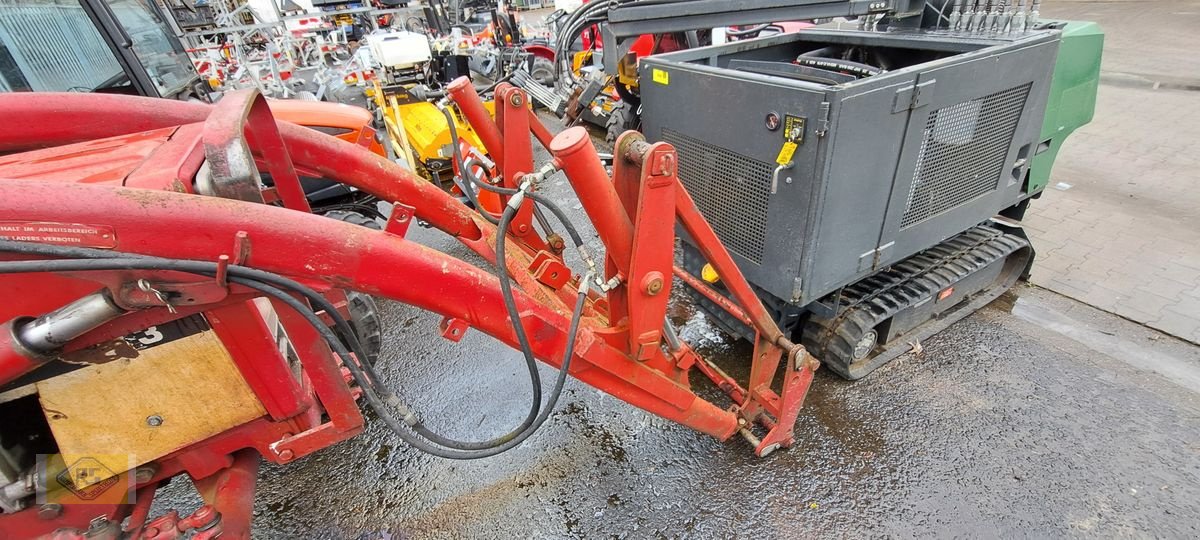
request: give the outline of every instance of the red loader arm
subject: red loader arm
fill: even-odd
[[[237,319],[235,305],[262,293],[224,280],[227,265],[276,274],[328,295],[351,289],[404,302],[443,315],[443,335],[456,341],[470,326],[518,348],[517,323],[528,333],[535,358],[559,368],[570,343],[574,299],[585,293],[568,374],[633,405],[723,440],[740,431],[761,455],[792,444],[792,428],[818,362],[780,332],[678,180],[675,149],[664,143],[649,145],[633,132],[621,136],[611,179],[582,128],[569,129],[553,139],[528,108],[525,93],[506,84],[497,88],[497,120],[475,114],[479,98],[470,85],[451,85],[451,96],[496,158],[498,187],[511,190],[503,199],[515,209],[507,241],[501,243],[496,226],[443,191],[360,146],[272,118],[254,90],[235,92],[214,106],[141,98],[78,94],[11,94],[0,97],[0,112],[24,133],[0,132],[0,150],[49,149],[0,158],[0,223],[77,225],[103,232],[103,239],[41,236],[34,242],[99,247],[117,254],[216,264],[216,281],[166,271],[127,270],[69,274],[72,280],[87,278],[112,291],[147,278],[157,283],[146,291],[204,290],[189,304],[150,301],[101,322],[61,347],[73,351],[197,312]],[[334,352],[312,332],[297,331],[294,340],[302,344],[306,376],[329,420],[298,424],[301,429],[263,428],[243,438],[227,433],[205,442],[212,456],[233,456],[239,448],[254,448],[273,461],[287,462],[359,432],[362,424],[338,361],[355,371],[355,360]],[[749,383],[742,387],[681,342],[665,317],[673,275],[693,282],[758,332]],[[537,180],[557,169],[566,173],[606,248],[603,278],[585,286],[535,229],[532,217]],[[314,171],[396,204],[383,232],[310,215],[294,170]],[[61,307],[76,290],[0,308],[0,386],[51,359],[31,353],[19,337],[28,320]],[[161,145],[116,182],[92,183],[112,172],[95,172],[97,156],[76,163],[82,147],[61,145],[154,129],[168,129]],[[405,231],[415,217],[455,237],[491,262],[500,250],[516,289],[511,296],[520,320],[511,321],[499,278],[470,264],[405,239]],[[732,298],[725,298],[672,264],[675,222],[681,223],[716,269]],[[731,396],[735,406],[726,409],[695,395],[687,377],[695,366]],[[238,535],[249,517],[229,494],[219,506],[229,535]],[[154,481],[187,470],[200,479],[184,452],[166,460]],[[535,138],[550,149],[555,160],[535,173],[530,145]],[[0,274],[0,294],[28,291],[19,274]],[[229,458],[223,466],[254,483],[245,460]],[[254,180],[262,167],[270,172],[276,188],[263,191]],[[780,392],[770,388],[781,359],[787,369]],[[750,430],[756,423],[766,429],[761,440]],[[105,152],[133,151],[123,143]],[[116,302],[125,310],[131,301],[123,295]],[[0,250],[0,261],[16,258]]]

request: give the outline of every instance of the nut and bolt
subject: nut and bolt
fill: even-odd
[[[164,419],[159,415],[152,415],[146,418],[146,424],[151,427],[159,427],[164,423]]]
[[[521,107],[523,104],[523,100],[520,93],[515,92],[510,95],[509,101],[513,107]]]

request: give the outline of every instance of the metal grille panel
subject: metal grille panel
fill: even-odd
[[[701,212],[728,249],[755,263],[762,264],[772,168],[769,163],[750,158],[669,129],[663,129],[663,139],[676,148],[679,158],[679,177]]]
[[[971,201],[995,189],[1005,169],[1007,155],[1032,83],[932,111],[928,115],[905,212],[902,217],[901,228],[907,228]]]

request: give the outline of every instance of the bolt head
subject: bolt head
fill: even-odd
[[[62,515],[63,511],[62,505],[57,503],[48,503],[41,506],[38,511],[38,515],[39,519],[47,521],[56,519]]]
[[[641,281],[643,290],[649,295],[653,296],[661,292],[664,287],[664,279],[662,273],[655,271],[653,271],[646,274]]]
[[[164,423],[164,419],[159,415],[152,415],[146,418],[146,424],[151,427],[159,427]]]
[[[157,473],[157,467],[152,464],[144,466],[135,469],[134,476],[135,481],[139,484],[149,482]]]
[[[294,452],[289,449],[284,449],[278,452],[278,457],[282,460],[289,461],[294,458]]]

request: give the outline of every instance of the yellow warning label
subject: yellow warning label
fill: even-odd
[[[652,77],[654,82],[660,84],[665,85],[669,85],[669,73],[665,71],[658,69],[652,69]]]
[[[784,143],[776,159],[777,164],[781,165],[786,165],[791,162],[798,145],[794,142],[789,141]]]

